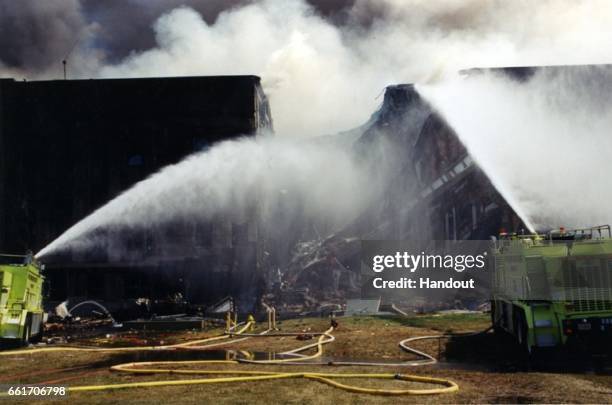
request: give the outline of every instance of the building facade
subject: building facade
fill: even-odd
[[[123,191],[166,165],[176,163],[189,154],[206,149],[215,142],[273,129],[268,101],[256,76],[221,76],[217,77],[193,77],[20,82],[8,79],[0,80],[0,245],[3,252],[16,253],[40,250],[74,224]],[[114,257],[110,252],[73,252],[67,256],[51,257],[46,264],[52,301],[72,296],[84,296],[107,299],[165,294],[174,290],[193,295],[195,300],[208,300],[211,287],[223,290],[228,284],[239,285],[254,280],[228,280],[214,277],[229,268],[229,274],[253,271],[258,265],[256,223],[234,223],[222,217],[210,223],[173,223],[163,229],[122,236],[121,241],[129,244],[133,257]]]

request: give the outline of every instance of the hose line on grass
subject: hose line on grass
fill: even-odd
[[[161,350],[183,348],[187,348],[193,345],[214,341],[228,339],[235,334],[240,334],[251,327],[252,323],[245,323],[241,329],[233,333],[220,335],[207,338],[169,345],[151,346],[110,347],[106,348],[98,347],[84,347],[66,346],[50,347],[16,350],[4,351],[0,351],[0,356],[8,356],[26,354],[44,353],[51,352],[65,352],[69,351],[74,352],[119,352],[138,351]],[[224,342],[224,344],[233,343],[231,342]]]
[[[264,364],[293,364],[294,359],[256,360],[211,360],[177,361],[135,362],[112,366],[110,370],[138,374],[212,375],[233,375],[228,377],[141,382],[117,384],[85,386],[68,388],[71,392],[88,391],[180,385],[193,385],[223,383],[302,378],[317,381],[336,388],[355,393],[382,395],[427,395],[448,393],[459,390],[457,384],[452,381],[444,379],[411,375],[384,373],[327,373],[259,371],[217,370],[191,370],[168,368],[151,368],[162,366],[185,366],[247,363]],[[362,387],[340,383],[335,379],[384,379],[440,385],[444,388],[418,389],[379,389]],[[300,357],[300,362],[322,356],[323,352],[323,345],[334,341],[335,337],[331,334],[333,327],[322,333],[312,334],[319,335],[317,342],[300,347],[282,354],[295,354],[316,347],[315,354]],[[267,336],[280,336],[286,334],[276,333]],[[252,337],[264,336],[248,334]],[[301,363],[307,365],[311,363]]]
[[[246,359],[230,360],[157,361],[151,362],[135,362],[116,365],[111,367],[112,371],[140,374],[199,375],[232,375],[232,377],[168,380],[68,387],[69,392],[100,391],[133,388],[244,382],[301,378],[315,381],[350,392],[356,393],[391,396],[408,395],[428,395],[450,393],[458,390],[458,385],[454,382],[446,379],[413,375],[386,373],[329,373],[232,370],[201,370],[166,368],[156,368],[160,366],[199,366],[238,364],[243,363],[277,365],[317,365],[315,364],[386,366],[398,366],[430,364],[430,362],[377,363],[357,362],[313,363],[308,361],[321,357],[323,353],[323,345],[333,342],[336,338],[331,334],[335,328],[331,327],[323,333],[308,333],[319,338],[314,342],[280,354],[299,357],[268,360],[250,360]],[[181,349],[186,350],[202,350],[219,345],[219,343],[203,344],[240,335],[239,339],[227,343],[237,342],[253,337],[295,336],[295,333],[278,333],[266,334],[269,329],[259,334],[248,334],[244,332],[252,327],[252,322],[247,322],[243,327],[235,332],[231,330],[224,335],[166,346],[125,347],[119,348],[89,348],[67,347],[46,348],[0,352],[0,355],[13,355],[17,354],[66,351],[111,352],[146,350]],[[443,386],[440,388],[418,389],[385,389],[369,388],[341,383],[336,379],[382,379],[422,383]],[[402,348],[435,361],[433,357],[406,346],[407,341],[433,337],[421,337],[403,340],[400,344]],[[316,347],[316,353],[309,355],[303,355],[299,353]]]
[[[438,335],[422,336],[414,337],[405,339],[399,342],[399,346],[405,351],[415,354],[424,358],[423,362],[420,364],[433,364],[437,363],[437,359],[434,357],[422,351],[420,351],[409,346],[408,347],[408,343],[420,340],[434,339],[447,338],[471,337],[487,333],[492,329],[492,326],[484,330],[476,332],[449,334]]]

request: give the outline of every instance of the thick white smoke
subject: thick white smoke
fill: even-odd
[[[475,74],[434,85],[419,87],[419,91],[433,104],[456,131],[474,157],[515,210],[534,228],[584,227],[612,223],[612,192],[608,175],[612,170],[612,104],[609,95],[612,90],[612,69],[607,67],[568,67],[570,68],[541,70],[525,83],[497,74]]]
[[[353,23],[337,26],[317,15],[312,7],[302,0],[264,0],[223,12],[214,24],[209,25],[191,8],[178,8],[161,17],[155,24],[157,47],[131,56],[119,64],[102,67],[96,74],[105,77],[222,74],[257,74],[261,76],[275,116],[276,129],[279,134],[312,135],[336,132],[362,124],[377,106],[376,96],[388,84],[426,82],[440,75],[466,67],[603,62],[612,52],[612,44],[606,34],[612,25],[612,3],[605,1],[575,2],[571,1],[516,2],[448,1],[363,0],[355,2],[348,14]],[[356,22],[365,20],[370,25],[366,28]]]
[[[130,56],[119,64],[103,66],[96,74],[103,77],[252,74],[260,75],[274,114],[276,133],[287,135],[315,135],[337,132],[363,123],[376,107],[375,97],[385,86],[398,78],[389,77],[382,71],[376,75],[368,75],[368,70],[362,70],[357,56],[343,41],[341,31],[317,15],[302,1],[266,1],[222,13],[214,25],[208,25],[197,12],[189,8],[179,8],[161,17],[155,24],[158,47]]]
[[[541,1],[423,0],[287,0],[229,1],[226,9],[214,18],[209,7],[221,10],[220,2],[207,0],[186,0],[187,7],[172,8],[182,2],[177,0],[157,0],[153,2],[118,1],[70,0],[71,7],[63,13],[54,12],[53,27],[69,27],[75,13],[82,9],[80,40],[69,58],[69,76],[75,78],[179,75],[256,74],[261,76],[275,116],[277,134],[314,135],[335,132],[360,125],[377,106],[376,97],[386,85],[398,83],[423,83],[464,67],[611,62],[612,43],[609,39],[612,25],[612,3],[606,0],[545,0]],[[70,49],[76,33],[70,35],[59,53],[38,58],[16,58],[14,50],[30,55],[53,49],[59,45],[43,46],[48,33],[34,35],[23,31],[9,32],[0,40],[10,44],[0,49],[0,59],[20,61],[25,78],[61,78],[61,60]],[[4,16],[0,7],[0,20],[14,21],[15,8],[32,0],[6,3]],[[138,27],[151,22],[156,36],[152,41],[147,30],[141,29],[142,42],[127,28],[138,22]],[[323,9],[341,14],[343,18],[324,18],[318,13]],[[41,72],[32,61],[49,61],[58,59]],[[16,41],[20,38],[36,38],[36,44]],[[31,5],[30,13],[46,9]],[[130,55],[126,50],[131,44],[133,51]],[[30,24],[30,32],[39,26]],[[12,27],[8,22],[0,27]]]
[[[270,136],[262,136],[223,142],[206,151],[193,155],[177,164],[169,166],[134,186],[72,227],[36,255],[40,257],[67,247],[85,249],[93,247],[100,241],[94,231],[122,228],[143,229],[174,221],[187,219],[192,222],[214,219],[220,216],[242,222],[257,213],[258,219],[268,224],[279,226],[283,217],[303,218],[325,231],[339,227],[351,220],[378,195],[378,182],[363,164],[357,164],[347,146],[322,139],[316,142],[293,140]]]

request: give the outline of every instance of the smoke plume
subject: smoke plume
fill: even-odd
[[[533,76],[518,81],[500,73],[474,74],[439,84],[419,87],[419,91],[433,104],[456,131],[476,160],[514,209],[532,228],[543,230],[562,227],[583,227],[612,223],[611,194],[607,173],[612,172],[610,127],[612,129],[612,106],[608,95],[612,92],[612,68],[607,66],[576,67],[540,69]]]
[[[279,134],[310,135],[335,132],[361,124],[378,105],[376,97],[386,85],[393,83],[428,82],[464,67],[547,64],[594,63],[608,62],[612,49],[609,35],[612,18],[612,4],[606,0],[578,1],[565,0],[532,2],[425,0],[230,0],[125,0],[14,1],[0,0],[0,64],[5,66],[0,74],[33,78],[61,78],[61,61],[69,52],[68,73],[71,78],[183,75],[239,74],[244,73],[261,75],[276,118],[276,128]]]
[[[61,66],[61,61],[69,54],[80,35],[87,35],[87,25],[82,14],[79,0],[54,0],[42,1],[31,0],[15,1],[0,1],[0,73],[6,75],[23,73],[29,76],[40,74],[52,65]]]

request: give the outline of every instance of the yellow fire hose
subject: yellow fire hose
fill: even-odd
[[[149,346],[114,347],[109,348],[91,347],[72,347],[68,346],[50,347],[31,349],[4,351],[0,351],[0,356],[8,356],[26,354],[32,354],[44,352],[64,352],[68,351],[79,352],[115,352],[138,351],[159,350],[163,350],[188,347],[194,345],[212,341],[227,339],[233,336],[232,334],[225,334],[208,338],[180,343],[171,345]],[[243,327],[234,334],[240,334],[251,327],[253,323],[248,323]]]
[[[195,365],[238,364],[242,362],[261,364],[272,364],[295,363],[293,358],[257,361],[235,360],[160,361],[154,362],[142,362],[128,363],[112,366],[110,370],[138,374],[173,374],[196,375],[231,375],[235,377],[171,380],[68,387],[69,392],[114,390],[115,389],[207,384],[303,378],[320,382],[349,392],[379,395],[428,395],[454,392],[458,390],[458,385],[452,381],[439,378],[387,373],[328,373],[257,371],[217,370],[190,370],[150,368],[152,366],[177,365]],[[67,347],[46,348],[0,352],[1,356],[46,352],[69,351],[106,352],[134,351],[139,350],[157,350],[183,348],[187,349],[203,343],[230,338],[252,328],[254,322],[247,322],[244,327],[235,332],[219,336],[172,345],[159,346],[109,348],[89,348]],[[418,389],[385,389],[367,388],[340,383],[335,379],[384,379],[440,385],[444,388]],[[335,337],[331,334],[333,327],[320,334],[317,342],[287,352],[283,354],[295,354],[316,347],[316,353],[307,356],[298,355],[300,361],[321,357],[323,353],[323,345],[334,341]],[[196,347],[200,349],[218,345],[218,343]],[[261,335],[245,334],[246,338]]]

